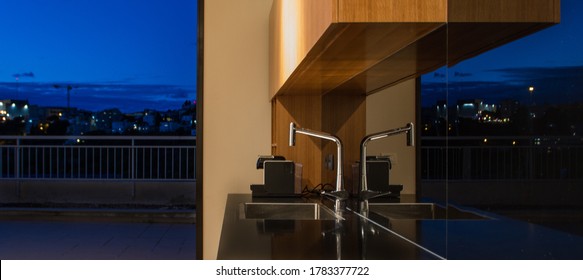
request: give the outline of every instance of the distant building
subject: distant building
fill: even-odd
[[[61,117],[65,114],[66,110],[67,110],[66,107],[37,107],[35,106],[31,112],[31,118],[37,120],[41,121],[46,119],[52,116]]]
[[[19,100],[7,99],[5,100],[0,100],[0,120],[5,121],[14,119],[20,117],[27,121],[30,116],[29,105],[28,100]]]
[[[444,100],[438,100],[436,104],[436,110],[435,114],[436,118],[440,119],[447,119],[448,115],[447,106],[447,102]]]
[[[112,122],[111,133],[114,134],[122,134],[124,133],[134,125],[126,120],[122,120],[124,121],[114,121]]]
[[[179,129],[182,128],[182,124],[181,126],[180,123],[171,121],[173,122],[161,122],[160,124],[159,131],[162,133],[166,133],[175,132]]]
[[[70,116],[69,121],[68,134],[73,135],[82,135],[92,130],[92,112],[88,111],[75,111],[74,115]]]
[[[519,101],[510,99],[505,99],[500,102],[500,105],[498,109],[499,114],[501,118],[507,118],[509,119],[517,114],[521,106]]]
[[[104,110],[93,114],[92,117],[91,124],[92,130],[99,130],[103,131],[108,132],[112,130],[112,122],[122,121],[124,115],[123,115],[119,109],[114,108],[112,109]]]
[[[482,100],[476,99],[471,100],[458,100],[456,107],[456,118],[461,119],[474,119],[472,120],[480,119],[484,113],[484,112],[495,113],[497,112],[497,106],[493,104],[485,104]]]
[[[29,135],[60,135],[111,134],[154,135],[158,133],[188,135],[196,135],[196,103],[192,101],[186,101],[180,108],[161,112],[149,109],[139,112],[125,114],[116,108],[95,112],[80,110],[76,108],[56,107],[46,107],[35,105],[29,105],[27,100],[0,100],[0,124],[6,133]],[[13,118],[18,118],[16,123]]]
[[[159,123],[159,113],[155,111],[151,110],[148,110],[144,112],[143,121],[144,122],[148,124],[149,126],[154,127]]]

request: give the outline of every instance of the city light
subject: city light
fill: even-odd
[[[106,134],[122,134],[138,131],[153,135],[158,133],[167,134],[185,134],[193,135],[196,122],[193,107],[189,107],[181,110],[168,110],[164,112],[153,111],[128,114],[121,113],[117,108],[96,113],[72,108],[71,113],[67,114],[57,107],[46,107],[30,104],[25,100],[9,101],[3,100],[2,104],[6,107],[0,107],[0,129],[8,128],[14,130],[18,133],[25,135],[64,133],[68,135],[81,135],[85,132],[92,132],[97,135]],[[72,142],[85,143],[83,139],[71,139]],[[145,113],[149,118],[143,118]],[[50,129],[48,123],[52,123]],[[18,126],[14,125],[18,121]]]

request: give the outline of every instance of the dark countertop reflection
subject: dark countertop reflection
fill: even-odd
[[[439,259],[400,237],[387,231],[363,218],[349,211],[342,211],[343,220],[277,220],[243,219],[240,215],[240,204],[247,202],[308,202],[313,200],[299,198],[295,199],[252,199],[251,195],[245,194],[230,194],[228,197],[217,259]],[[324,199],[320,203],[328,204],[330,200]]]
[[[340,213],[343,219],[331,220],[278,220],[246,219],[241,216],[241,204],[248,202],[318,202],[331,206],[331,200],[318,198],[314,199],[297,198],[293,199],[262,199],[252,198],[250,194],[229,194],[226,207],[218,254],[218,259],[384,259],[495,259],[583,259],[583,237],[476,210],[480,213],[488,216],[488,219],[469,220],[465,219],[453,220],[440,219],[426,220],[402,219],[389,219],[371,212],[366,218],[357,212],[358,206],[357,201],[348,201],[348,209]],[[414,198],[403,196],[400,202],[414,202]]]

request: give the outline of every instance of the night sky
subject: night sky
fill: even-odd
[[[54,89],[53,84],[76,86],[71,95],[71,106],[91,110],[98,110],[117,107],[126,112],[138,111],[148,108],[163,110],[178,108],[186,100],[194,100],[196,83],[197,7],[196,0],[0,0],[0,98],[28,99],[31,104],[58,106],[66,106],[66,89]]]
[[[535,86],[534,101],[537,105],[583,102],[583,16],[583,0],[561,0],[561,23],[521,39],[502,46],[456,65],[450,68],[443,68],[422,77],[422,105],[426,107],[434,105],[437,100],[447,98],[448,102],[455,102],[459,99],[481,99],[489,103],[495,103],[504,99],[513,99],[523,102],[530,102],[528,87]]]
[[[66,106],[66,90],[53,88],[54,84],[75,86],[71,96],[71,106],[94,111],[116,107],[125,112],[141,111],[145,108],[164,110],[177,108],[186,100],[195,100],[196,76],[196,0],[0,0],[0,99],[28,99],[30,103],[48,106]],[[583,16],[583,0],[562,0],[562,19],[560,24],[493,50],[449,68],[444,68],[423,76],[422,106],[434,105],[437,100],[447,97],[451,101],[477,98],[493,103],[508,98],[524,101],[528,97],[528,86],[535,86],[535,100],[538,104],[549,103],[583,102]]]

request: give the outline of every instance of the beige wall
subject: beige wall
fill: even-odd
[[[271,114],[268,96],[268,30],[269,16],[272,0],[211,0],[205,2],[204,85],[204,173],[203,198],[204,202],[203,215],[203,259],[216,259],[227,193],[250,193],[249,184],[262,182],[262,173],[254,168],[257,155],[270,154],[271,128]],[[367,97],[367,134],[402,126],[414,119],[414,110],[403,110],[415,107],[415,81],[411,80]],[[415,175],[414,149],[405,145],[405,135],[369,143],[369,154],[389,153],[397,155],[397,162],[391,173],[391,183],[405,185],[405,193],[414,193]]]
[[[254,168],[258,154],[270,154],[271,126],[270,103],[268,99],[268,31],[269,16],[272,0],[209,0],[205,2],[204,43],[204,137],[203,228],[203,248],[203,259],[216,259],[227,193],[250,193],[249,184],[262,182],[262,173]]]
[[[415,107],[415,87],[416,85],[415,78],[371,95],[367,97],[366,104],[366,133],[369,134],[404,126],[408,123],[415,121],[415,110],[410,110]],[[415,194],[415,148],[406,146],[406,135],[402,134],[368,143],[368,155],[374,155],[389,154],[396,155],[396,162],[393,162],[393,167],[390,173],[390,184],[404,184],[403,194]]]

